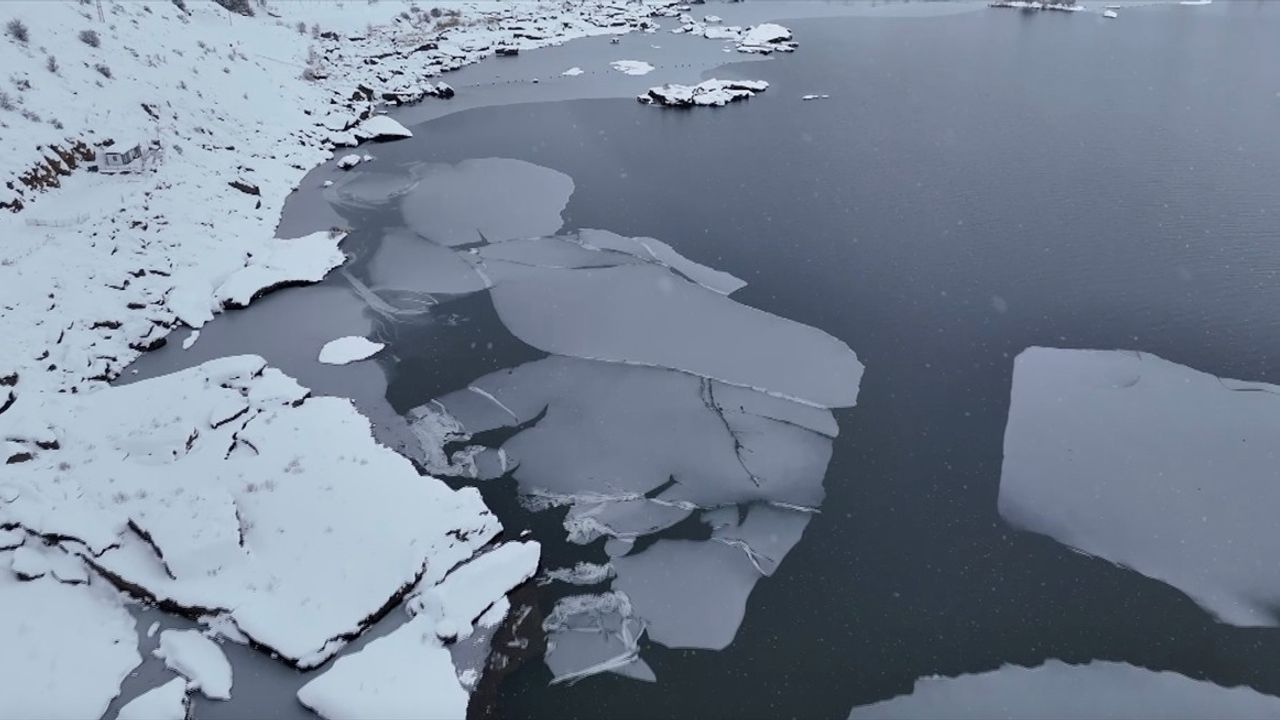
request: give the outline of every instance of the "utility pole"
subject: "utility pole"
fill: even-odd
[[[102,7],[102,0],[96,0],[96,4],[98,17],[100,22],[105,22],[104,15]]]

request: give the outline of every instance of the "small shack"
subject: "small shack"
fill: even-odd
[[[99,172],[109,174],[140,172],[147,168],[156,153],[156,148],[150,146],[144,149],[140,144],[121,151],[109,151],[99,150],[96,157]]]

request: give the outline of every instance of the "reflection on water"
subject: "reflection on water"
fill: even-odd
[[[382,173],[365,183],[358,171],[331,195],[337,210],[376,210],[375,188],[386,190],[385,206],[398,202],[404,227],[384,227],[378,246],[347,277],[371,306],[393,321],[443,311],[460,295],[486,290],[506,331],[550,356],[473,378],[464,385],[408,411],[422,464],[433,473],[479,481],[512,477],[528,510],[564,509],[564,538],[582,546],[583,571],[553,571],[547,577],[589,588],[561,598],[542,625],[548,636],[547,663],[560,681],[608,670],[647,681],[655,676],[638,654],[642,637],[672,648],[723,648],[733,640],[755,582],[772,573],[795,544],[823,499],[823,480],[837,428],[829,408],[854,405],[863,366],[844,343],[820,331],[737,303],[727,296],[745,285],[740,279],[686,259],[664,242],[592,229],[556,234],[573,183],[561,173],[518,161],[488,159],[451,166],[408,166],[397,181]],[[395,373],[414,374],[413,362],[400,362]],[[393,338],[390,353],[412,352]]]

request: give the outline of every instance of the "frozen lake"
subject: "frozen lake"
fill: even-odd
[[[602,98],[472,108],[414,125],[415,138],[372,148],[376,161],[300,193],[287,223],[349,224],[351,264],[318,286],[286,290],[212,322],[186,353],[175,343],[136,364],[144,377],[224,354],[255,351],[319,392],[354,397],[387,443],[481,491],[512,534],[527,528],[543,545],[544,569],[610,561],[616,573],[584,591],[627,590],[632,615],[607,606],[596,614],[614,644],[543,662],[545,638],[573,625],[555,603],[584,589],[561,582],[525,588],[512,603],[531,611],[498,631],[506,664],[481,681],[471,712],[498,717],[845,717],[850,708],[909,692],[917,677],[989,672],[1007,663],[1118,661],[1280,695],[1280,632],[1227,625],[1174,587],[1008,524],[997,507],[1015,356],[1030,346],[1140,350],[1222,377],[1280,383],[1280,142],[1278,10],[1267,3],[1217,3],[1207,7],[1126,8],[1118,22],[1087,14],[981,11],[933,17],[804,19],[787,22],[803,45],[794,55],[721,67],[704,77],[768,80],[768,91],[729,108],[676,111]],[[601,48],[544,62],[607,73],[609,59],[652,60],[658,69],[629,83],[695,82],[637,51],[675,41],[662,33],[627,39],[626,51]],[[339,367],[315,362],[322,344],[351,334],[387,344],[372,360]],[[469,432],[432,459],[422,443],[423,422],[441,407]],[[567,542],[566,512],[630,531],[636,542]],[[616,655],[643,623],[646,632],[620,671],[552,685],[552,677]],[[575,497],[573,505],[534,512],[517,495],[535,490]],[[581,497],[589,491],[612,497],[604,511]],[[556,235],[554,240],[523,244],[501,241]]]

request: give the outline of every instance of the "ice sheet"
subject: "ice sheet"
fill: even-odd
[[[1280,387],[1226,380],[1145,353],[1029,348],[1015,359],[1010,412],[1005,435],[999,513],[1013,525],[1045,534],[1066,544],[1176,586],[1223,621],[1238,625],[1277,625],[1280,585],[1272,559],[1280,538],[1273,508],[1280,504],[1280,482],[1276,482],[1274,428],[1280,427]]]
[[[1002,717],[1030,720],[1147,720],[1154,717],[1169,720],[1197,720],[1210,717],[1222,720],[1250,720],[1280,716],[1280,699],[1243,687],[1226,688],[1166,671],[1158,672],[1123,663],[1096,661],[1083,665],[1068,665],[1056,659],[1034,668],[1006,665],[994,671],[951,678],[935,676],[918,679],[911,694],[852,709],[849,720],[961,720]]]
[[[420,179],[416,187],[404,196],[401,206],[406,224],[420,235],[441,245],[454,246],[554,234],[562,225],[561,213],[573,191],[573,181],[563,173],[519,160],[488,158],[463,161],[455,165],[428,165],[419,170]]]

